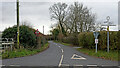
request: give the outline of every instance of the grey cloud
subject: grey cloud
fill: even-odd
[[[2,20],[3,24],[8,23],[12,23],[10,24],[15,23],[15,17],[16,13],[15,15],[16,11],[15,4],[14,2],[2,2]]]
[[[54,2],[20,2],[20,21],[24,21],[27,20],[29,22],[34,25],[34,24],[37,25],[35,24],[41,25],[45,25],[50,26],[52,22],[53,22],[55,21],[50,21],[49,8]],[[117,20],[118,22],[117,18],[118,16],[117,9],[118,11],[117,7],[117,3],[111,2],[103,3],[105,2],[101,3],[103,2],[83,2],[83,4],[84,4],[90,8],[92,8],[91,12],[92,10],[92,12],[97,14],[98,18],[98,20],[102,21],[103,22],[105,21],[106,17],[106,16],[110,15],[111,17],[111,21],[115,22],[116,24],[118,23]],[[3,18],[3,23],[7,24],[8,23],[12,25],[16,24],[16,6],[15,2],[7,2],[2,4],[2,9],[0,9],[1,10],[3,11],[2,15],[3,13],[2,20]],[[47,31],[50,29],[46,29]],[[67,1],[66,3],[68,3]],[[73,3],[72,1],[71,3]],[[114,27],[113,28],[114,30]]]

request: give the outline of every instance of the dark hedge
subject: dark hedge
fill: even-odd
[[[25,25],[21,25],[20,28],[20,45],[24,46],[25,47],[36,47],[36,43],[37,45],[36,40],[36,35],[34,34],[35,30],[31,28],[30,27]],[[16,43],[17,37],[17,26],[14,26],[12,27],[7,28],[3,31],[2,38],[14,38],[14,39]]]

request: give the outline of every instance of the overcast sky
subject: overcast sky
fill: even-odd
[[[49,11],[49,7],[55,3],[60,2],[64,2],[68,4],[70,4],[78,0],[49,0],[51,1],[47,0],[20,0],[20,24],[24,21],[29,22],[27,23],[33,27],[33,28],[37,29],[41,32],[43,32],[43,24],[45,29],[45,34],[49,34],[49,30],[52,28],[50,28],[51,24],[53,24],[57,22],[55,21],[51,21],[50,18]],[[93,8],[90,10],[97,15],[97,21],[101,21],[102,22],[106,21],[106,17],[109,16],[111,17],[110,21],[115,22],[113,23],[117,25],[117,26],[111,27],[110,28],[111,31],[115,31],[118,30],[118,4],[118,0],[100,0],[102,1],[94,0],[79,0],[78,2],[82,3],[89,8]],[[17,0],[3,0],[1,1],[0,2],[0,31],[2,31],[6,28],[10,27],[14,25],[16,25],[16,3],[15,1]]]

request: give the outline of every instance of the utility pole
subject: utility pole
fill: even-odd
[[[19,50],[19,0],[17,0],[17,47]]]
[[[115,26],[117,25],[113,25],[110,21],[109,23],[110,17],[108,16],[106,17],[107,21],[103,22],[108,24],[104,25],[101,26],[107,26],[107,51],[109,54],[109,26]]]
[[[44,33],[44,25],[43,27],[43,35]]]

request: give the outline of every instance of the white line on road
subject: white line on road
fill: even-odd
[[[76,66],[84,66],[82,65],[73,65]]]
[[[73,59],[81,59],[85,60],[87,59],[81,56],[79,56],[76,54],[72,54],[74,55],[70,58]],[[77,58],[74,57],[76,56]]]
[[[100,65],[103,66],[109,66],[107,65]]]
[[[20,66],[18,65],[8,65],[11,66]]]
[[[62,48],[60,46],[57,47]]]
[[[6,66],[4,65],[0,65],[1,66]]]
[[[96,65],[86,65],[89,66],[98,66]]]
[[[69,66],[69,64],[61,64],[61,66]]]
[[[63,59],[63,54],[59,63],[59,67],[60,67]]]
[[[63,49],[61,49],[62,53],[64,52]]]

